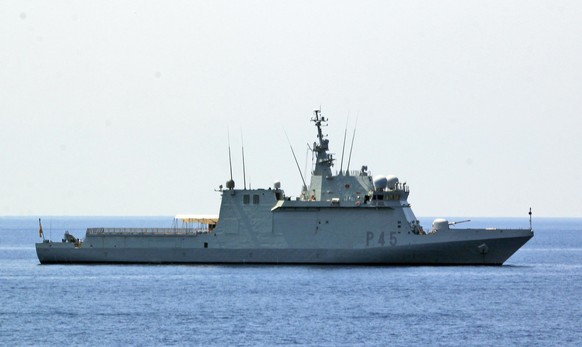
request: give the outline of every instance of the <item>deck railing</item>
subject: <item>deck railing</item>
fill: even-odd
[[[181,235],[179,236],[192,235],[207,234],[211,232],[210,230],[202,228],[89,228],[87,231],[87,236],[119,235],[122,236],[141,235],[148,236],[156,236]]]

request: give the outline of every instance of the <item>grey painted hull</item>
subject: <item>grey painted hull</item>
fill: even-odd
[[[179,246],[154,246],[160,241],[150,237],[151,247],[141,241],[138,247],[125,246],[101,247],[86,247],[86,242],[80,248],[71,243],[38,243],[36,247],[38,258],[42,264],[57,263],[61,264],[72,263],[183,264],[322,264],[433,265],[501,265],[516,251],[531,238],[532,234],[528,232],[523,235],[510,235],[502,238],[494,237],[474,238],[462,241],[444,241],[432,236],[423,236],[428,242],[393,246],[389,245],[356,249],[331,249],[311,248],[307,249],[289,248],[236,248],[230,249],[204,248],[200,237],[192,237],[197,247]],[[487,246],[487,252],[483,252],[482,244]],[[180,242],[190,242],[181,237]]]

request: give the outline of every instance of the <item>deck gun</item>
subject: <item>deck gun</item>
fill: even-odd
[[[470,222],[472,220],[464,220],[460,221],[452,222],[447,223],[450,225],[454,225],[462,223]]]

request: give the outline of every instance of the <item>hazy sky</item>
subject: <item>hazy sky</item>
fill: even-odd
[[[395,174],[411,187],[410,203],[418,216],[526,216],[530,205],[536,216],[582,216],[582,1],[49,1],[0,1],[0,215],[172,215],[182,213],[218,213],[220,194],[214,191],[229,177],[227,138],[230,131],[236,187],[243,187],[241,149],[244,137],[247,177],[254,188],[271,186],[278,179],[288,195],[298,195],[302,184],[284,133],[290,138],[303,169],[306,164],[307,144],[315,141],[315,127],[309,122],[313,109],[321,107],[329,120],[330,147],[339,160],[346,121],[350,134],[358,121],[351,169],[367,164],[373,174]]]

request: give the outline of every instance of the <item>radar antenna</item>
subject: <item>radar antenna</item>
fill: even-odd
[[[319,176],[325,176],[327,177],[332,176],[331,169],[334,159],[332,155],[328,154],[329,146],[329,140],[324,138],[325,137],[322,132],[322,126],[326,126],[327,118],[321,116],[321,110],[314,110],[314,117],[310,120],[315,123],[318,133],[317,135],[319,143],[315,142],[313,148],[316,153],[316,164],[314,169],[313,174]]]

